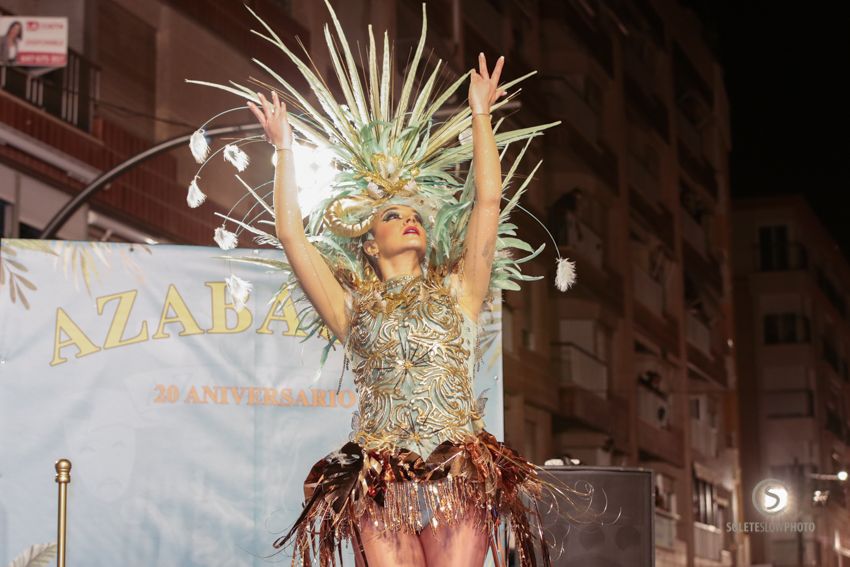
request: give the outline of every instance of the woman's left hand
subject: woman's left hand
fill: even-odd
[[[506,94],[506,91],[499,89],[499,80],[504,63],[504,56],[499,57],[491,75],[488,70],[486,59],[483,53],[479,53],[479,70],[472,69],[468,98],[471,110],[475,114],[486,114],[490,112],[490,107],[494,103],[502,96]]]

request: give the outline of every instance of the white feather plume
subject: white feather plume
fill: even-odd
[[[205,134],[205,130],[202,128],[198,128],[192,135],[189,142],[190,150],[196,162],[200,164],[204,162],[209,153],[209,144]]]
[[[227,230],[223,226],[215,228],[214,239],[221,249],[226,250],[230,250],[236,248],[238,241],[236,234]]]
[[[24,551],[11,562],[7,567],[47,567],[52,564],[57,554],[57,544],[52,543],[46,544],[37,544],[32,546]]]
[[[561,291],[567,291],[576,281],[576,269],[575,262],[565,258],[557,258],[557,265],[555,283],[556,287]]]
[[[231,275],[226,281],[226,285],[231,295],[235,310],[238,312],[244,308],[252,288],[252,284],[235,275]]]
[[[201,205],[205,201],[207,196],[202,192],[197,183],[198,177],[196,176],[189,185],[187,196],[187,203],[191,208],[195,208]]]
[[[247,167],[249,163],[249,158],[247,154],[237,146],[233,144],[229,144],[224,147],[223,154],[224,159],[232,164],[240,172],[244,171]]]

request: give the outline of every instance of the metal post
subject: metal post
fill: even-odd
[[[158,155],[189,142],[192,132],[160,143],[128,159],[102,174],[77,194],[56,213],[49,221],[39,236],[40,239],[53,239],[58,231],[76,211],[92,197],[109,183],[129,170]],[[263,128],[258,124],[246,124],[248,125],[227,126],[206,130],[206,136],[211,138],[234,133],[244,133],[257,131]]]
[[[70,461],[66,459],[61,459],[55,463],[56,476],[55,480],[59,487],[58,518],[58,534],[57,567],[65,567],[67,513],[67,485],[71,482],[70,473],[72,465]]]

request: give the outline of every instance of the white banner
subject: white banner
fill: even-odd
[[[279,293],[280,275],[260,267],[219,259],[224,255],[281,258],[277,250],[236,250],[225,253],[215,248],[58,241],[0,240],[0,564],[5,565],[29,546],[56,540],[57,487],[52,464],[61,457],[72,460],[68,518],[68,566],[162,565],[175,566],[262,565],[273,551],[270,543],[294,520],[301,507],[303,480],[312,464],[347,441],[356,398],[349,374],[337,393],[342,361],[340,349],[332,352],[321,374],[317,374],[324,339],[297,337],[297,313],[288,295]],[[487,391],[489,431],[502,438],[501,343],[496,316],[486,326],[493,341],[477,371],[476,392]],[[255,284],[246,308],[236,314],[223,280],[233,273]]]
[[[68,19],[63,17],[2,16],[0,20],[0,65],[19,66],[62,67],[67,64],[68,38]]]

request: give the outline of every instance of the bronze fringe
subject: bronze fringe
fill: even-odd
[[[305,481],[305,506],[290,531],[273,542],[277,549],[292,544],[292,565],[333,567],[342,562],[342,541],[359,541],[359,524],[364,521],[372,522],[378,529],[416,533],[428,527],[422,517],[430,514],[432,527],[455,524],[472,512],[478,517],[481,529],[495,539],[501,524],[505,522],[515,537],[521,567],[537,567],[539,548],[539,565],[550,567],[551,563],[536,503],[543,490],[535,467],[485,431],[463,443],[444,442],[426,459],[411,451],[364,451],[357,443],[350,443],[316,463]]]

